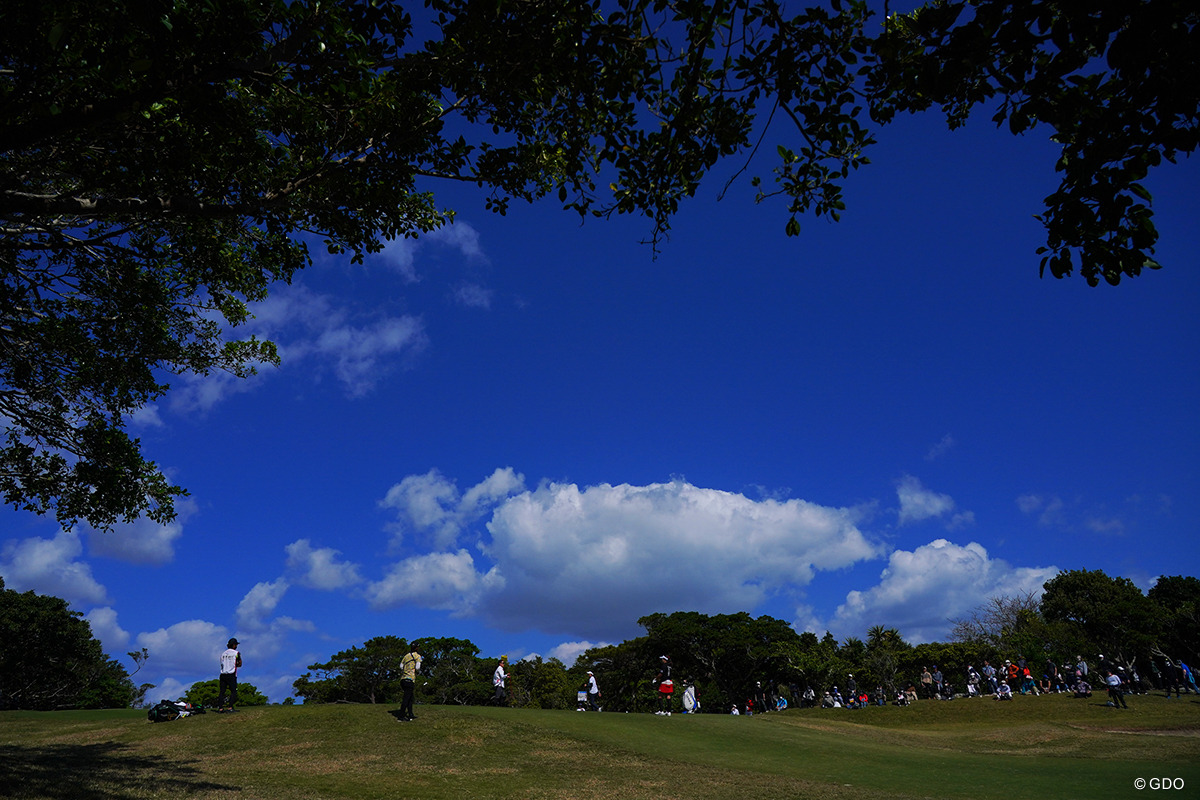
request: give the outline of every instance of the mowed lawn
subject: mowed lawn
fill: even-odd
[[[1184,781],[1167,796],[1200,796],[1200,702],[1189,697],[1168,700],[1160,696],[1130,697],[1131,711],[1108,709],[1100,696],[1080,701],[1063,696],[1021,697],[1005,705],[986,699],[918,703],[915,707],[856,710],[796,710],[757,716],[631,714],[419,706],[415,723],[398,722],[388,706],[342,705],[249,708],[233,715],[207,714],[169,723],[150,724],[142,711],[0,713],[0,797],[89,799],[169,797],[232,798],[674,798],[1088,798],[1161,796],[1161,791],[1136,789],[1137,779]]]

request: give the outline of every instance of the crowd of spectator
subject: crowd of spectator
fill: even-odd
[[[1008,659],[995,666],[985,659],[979,668],[968,664],[959,685],[948,679],[936,664],[923,668],[916,680],[891,690],[877,684],[872,691],[859,684],[853,673],[848,673],[841,685],[832,685],[822,691],[807,685],[802,691],[795,682],[788,687],[792,708],[841,708],[854,709],[886,705],[907,706],[919,700],[944,700],[990,696],[999,701],[1011,701],[1017,695],[1069,694],[1076,698],[1091,698],[1094,684],[1109,695],[1108,705],[1126,709],[1125,696],[1145,694],[1154,689],[1166,692],[1168,698],[1189,693],[1200,694],[1194,674],[1186,663],[1165,658],[1159,662],[1151,662],[1151,676],[1145,678],[1134,668],[1113,664],[1101,654],[1092,665],[1082,656],[1076,656],[1074,663],[1058,664],[1049,657],[1038,665],[1018,654],[1015,660]],[[746,701],[744,713],[758,713],[785,708],[789,702],[774,682],[757,682],[753,696]]]

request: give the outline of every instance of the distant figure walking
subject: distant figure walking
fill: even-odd
[[[1110,703],[1115,707],[1127,709],[1128,707],[1124,699],[1121,679],[1110,669],[1105,669],[1105,681],[1108,686],[1108,694],[1110,698]]]
[[[497,704],[502,705],[507,703],[506,681],[507,675],[507,656],[502,656],[493,675],[494,694],[492,700],[493,704]]]
[[[219,690],[217,701],[217,711],[234,711],[237,701],[237,671],[242,665],[242,657],[238,651],[239,641],[235,638],[230,638],[227,643],[227,649],[221,653],[220,658]],[[229,698],[228,706],[225,701],[227,694]]]
[[[592,711],[599,712],[602,710],[599,702],[601,695],[596,679],[593,672],[589,671],[587,673],[588,680],[587,683],[587,697],[589,706]]]

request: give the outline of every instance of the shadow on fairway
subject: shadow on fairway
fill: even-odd
[[[239,787],[214,783],[202,777],[195,760],[137,755],[128,745],[109,742],[84,745],[48,745],[34,746],[0,745],[0,797],[49,798],[67,800],[111,800],[115,798],[140,797],[159,793],[188,795],[195,793],[221,790],[238,791]]]

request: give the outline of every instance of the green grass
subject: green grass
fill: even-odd
[[[489,708],[419,707],[417,722],[398,723],[387,706],[336,705],[250,708],[233,715],[209,714],[169,723],[148,724],[143,711],[0,713],[0,797],[93,799],[169,797],[238,798],[704,798],[1074,798],[1136,797],[1135,778],[1183,778],[1187,789],[1172,796],[1187,796],[1200,789],[1200,702],[1135,696],[1128,712],[1104,707],[1100,698],[1086,701],[1053,695],[999,704],[989,699],[918,703],[916,707],[793,711],[756,717],[601,714]]]

